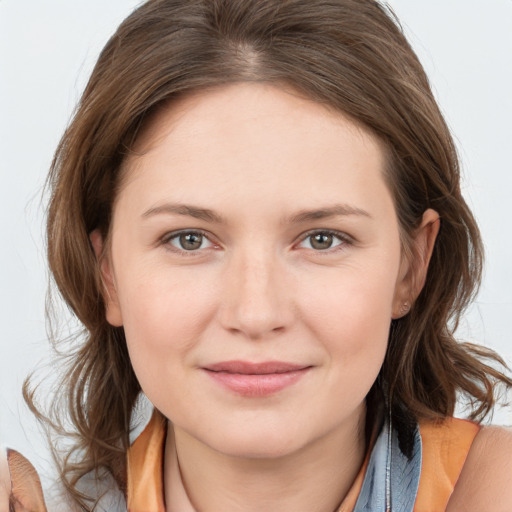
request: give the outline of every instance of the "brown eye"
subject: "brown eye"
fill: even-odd
[[[203,238],[202,234],[196,233],[187,233],[179,235],[179,242],[182,249],[187,250],[196,250],[200,248],[202,244]]]
[[[331,248],[333,241],[333,235],[326,233],[319,233],[310,236],[310,241],[312,248],[319,250],[323,250]]]
[[[300,247],[314,250],[315,251],[326,251],[330,249],[343,248],[345,245],[350,244],[350,237],[340,232],[332,232],[328,230],[323,231],[317,231],[312,233],[306,234],[299,245]]]
[[[213,245],[208,238],[201,231],[182,231],[168,237],[165,242],[174,248],[182,251],[193,252],[199,251],[201,249],[205,249]]]

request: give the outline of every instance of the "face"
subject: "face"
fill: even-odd
[[[278,456],[295,451],[361,418],[365,397],[376,378],[385,356],[390,323],[409,292],[407,281],[409,270],[401,255],[398,225],[393,200],[383,178],[384,156],[379,141],[342,116],[288,91],[267,85],[238,84],[190,96],[157,116],[139,139],[135,155],[125,161],[121,188],[114,207],[109,255],[102,263],[102,272],[109,291],[107,318],[112,325],[123,325],[133,367],[145,394],[178,428],[219,452],[241,456]],[[93,234],[93,243],[99,251],[99,235]]]

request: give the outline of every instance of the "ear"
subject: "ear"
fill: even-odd
[[[122,317],[118,299],[114,276],[112,269],[112,264],[109,256],[105,250],[103,237],[98,229],[90,233],[89,237],[94,250],[100,271],[101,281],[103,285],[104,297],[106,308],[106,319],[112,326],[119,327],[123,325]]]
[[[428,209],[423,214],[422,221],[420,225],[413,234],[412,247],[408,255],[403,254],[402,262],[394,296],[392,318],[397,319],[405,316],[420,293],[425,283],[429,264],[440,227],[440,218],[438,213],[432,209]]]

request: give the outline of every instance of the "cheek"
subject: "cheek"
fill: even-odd
[[[302,294],[306,299],[301,308],[305,325],[324,346],[332,364],[336,371],[342,372],[346,381],[353,379],[373,381],[381,367],[386,351],[392,312],[392,307],[395,285],[393,267],[391,265],[389,273],[382,271],[384,267],[373,273],[371,269],[351,268],[335,273],[327,280],[328,286],[321,286],[317,283],[309,283],[310,294]]]
[[[138,378],[144,375],[153,376],[170,367],[178,368],[201,338],[214,313],[215,294],[214,289],[207,280],[194,278],[193,272],[176,271],[160,269],[134,275],[129,279],[123,279],[124,287],[118,291],[120,307],[122,312],[124,329],[131,361]]]

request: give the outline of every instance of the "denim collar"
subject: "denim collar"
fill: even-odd
[[[386,420],[373,448],[361,490],[353,512],[412,512],[417,495],[421,471],[422,455],[422,443],[418,425],[415,428],[412,455],[410,459],[400,451],[397,433]]]

